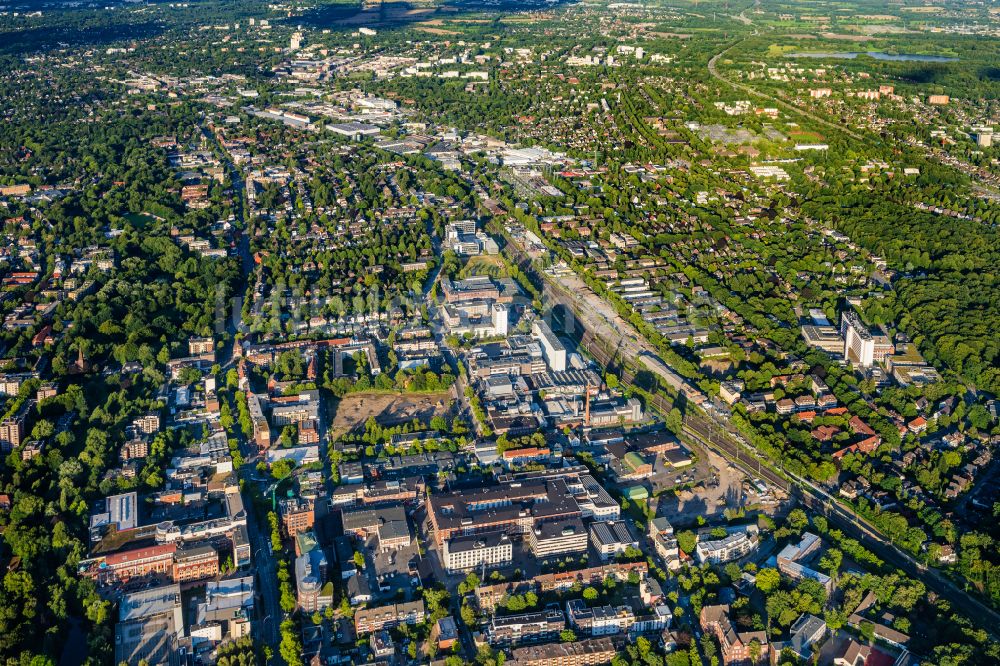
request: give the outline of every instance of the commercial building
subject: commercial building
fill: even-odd
[[[836,327],[829,325],[802,324],[801,328],[803,339],[808,346],[820,349],[831,354],[841,354],[844,349],[844,339]]]
[[[561,372],[566,370],[567,354],[565,347],[554,333],[546,322],[540,319],[536,319],[532,325],[532,334],[540,342],[545,359],[550,369],[556,372]]]
[[[844,359],[863,367],[870,367],[877,363],[881,365],[885,365],[887,357],[894,353],[894,348],[888,336],[882,333],[874,334],[861,320],[857,313],[853,310],[845,310],[841,317],[841,333],[844,339]]]
[[[404,508],[400,504],[383,507],[368,509],[342,510],[342,519],[344,532],[363,540],[373,537],[377,538],[379,548],[384,551],[409,546],[412,540]]]
[[[507,336],[509,328],[509,310],[507,304],[491,301],[470,301],[454,304],[446,304],[441,310],[441,318],[450,333],[460,336],[468,334],[478,338],[501,336]]]
[[[590,541],[598,552],[603,560],[607,561],[623,553],[629,548],[638,548],[638,542],[627,525],[624,521],[594,522],[590,527]]]
[[[301,466],[314,463],[320,460],[319,445],[306,445],[283,448],[276,448],[267,450],[264,455],[265,462],[270,466],[281,460],[288,460],[292,462],[297,466]]]
[[[644,415],[641,402],[636,398],[608,397],[604,398],[598,397],[590,402],[587,425],[596,428],[622,425],[628,423],[638,423],[643,421]]]
[[[454,536],[490,532],[505,532],[511,536],[527,534],[537,523],[579,517],[581,510],[574,497],[568,490],[566,480],[558,479],[533,479],[512,481],[495,486],[429,495],[427,502],[427,508],[438,546]]]
[[[608,637],[578,640],[571,643],[553,643],[541,645],[520,647],[512,650],[512,660],[505,662],[519,666],[597,666],[609,663],[621,648],[620,643]]]
[[[174,556],[173,573],[174,582],[184,582],[213,577],[219,573],[219,558],[217,550],[209,545],[200,545],[198,546],[189,546],[177,548]]]
[[[825,587],[828,593],[832,590],[832,581],[829,576],[801,564],[800,560],[804,559],[819,549],[821,545],[820,537],[806,531],[797,544],[788,544],[777,554],[777,564],[780,571],[793,580],[798,581],[808,579],[817,581]]]
[[[459,573],[459,572],[504,566],[512,562],[513,551],[510,539],[505,533],[497,532],[454,537],[445,541],[442,550],[445,569],[450,573]]]
[[[174,544],[164,544],[135,549],[84,560],[79,563],[78,570],[81,575],[92,578],[100,585],[124,583],[134,579],[155,576],[168,577],[172,575],[175,551],[178,547]]]
[[[620,506],[596,480],[590,474],[580,474],[577,480],[568,479],[568,487],[576,500],[581,511],[581,517],[598,521],[609,521],[618,520],[620,516]]]
[[[181,650],[185,643],[183,618],[179,585],[173,584],[124,595],[119,601],[119,616],[115,631],[115,663],[137,666],[142,662],[149,664],[179,666],[184,662]]]
[[[562,611],[557,608],[551,607],[543,611],[507,616],[493,616],[486,629],[488,640],[491,645],[498,646],[510,646],[528,643],[537,643],[544,642],[558,638],[559,634],[565,627],[565,618]]]
[[[138,525],[138,504],[137,493],[133,492],[110,496],[98,502],[97,510],[91,515],[90,526],[90,538],[92,543],[98,541],[109,531],[122,532],[135,529]]]
[[[457,303],[476,300],[500,300],[500,290],[489,276],[472,276],[462,280],[454,281],[444,276],[441,281],[442,293],[447,303]]]
[[[588,532],[579,516],[563,520],[549,521],[537,524],[528,534],[528,542],[532,553],[537,559],[542,559],[587,551]]]
[[[252,576],[209,582],[205,589],[205,600],[197,605],[195,620],[189,631],[194,646],[207,640],[215,644],[223,641],[236,640],[251,633],[251,618],[254,606],[254,585]]]

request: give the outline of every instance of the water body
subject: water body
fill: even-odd
[[[799,58],[803,57],[808,58],[823,58],[854,59],[862,55],[870,57],[875,60],[890,61],[940,62],[956,62],[960,58],[930,55],[908,54],[890,54],[882,52],[877,52],[869,51],[867,52],[799,52],[789,54],[789,57]]]

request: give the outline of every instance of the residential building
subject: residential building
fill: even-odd
[[[161,424],[161,420],[159,414],[154,412],[150,412],[132,421],[138,431],[143,434],[148,435],[156,434],[160,430]]]
[[[425,616],[425,608],[422,600],[373,608],[359,609],[354,616],[356,632],[359,636],[384,629],[388,629],[403,624],[414,625],[423,621]]]
[[[863,645],[852,639],[851,639],[834,655],[833,662],[834,666],[865,666],[871,653],[871,647],[867,645]]]
[[[658,603],[652,607],[651,612],[636,616],[634,621],[628,629],[630,636],[635,636],[641,634],[650,634],[654,633],[658,634],[667,629],[672,621],[672,614],[669,608],[665,605]],[[647,579],[648,582],[654,579]]]
[[[609,637],[603,637],[575,641],[570,643],[553,643],[515,648],[512,652],[513,663],[517,666],[598,666],[609,663],[621,649],[620,643]]]
[[[124,462],[131,460],[143,459],[147,457],[149,453],[149,440],[141,438],[136,438],[125,443],[120,450],[120,459]]]
[[[277,427],[283,427],[287,425],[296,425],[318,421],[319,416],[319,392],[311,389],[296,396],[285,397],[272,399],[271,402],[275,403],[271,410],[271,424]]]
[[[436,642],[439,651],[444,650],[450,650],[454,644],[458,641],[458,630],[454,619],[450,616],[446,616],[436,621],[431,631],[430,640]]]
[[[509,449],[504,451],[501,457],[504,464],[508,469],[514,466],[518,466],[534,462],[541,462],[549,459],[551,455],[551,450],[546,447],[526,447],[517,449]]]
[[[539,643],[555,639],[565,627],[565,618],[561,610],[553,606],[543,611],[507,616],[492,616],[486,630],[487,637],[490,644],[494,646],[512,646],[527,643]]]
[[[209,337],[191,337],[188,341],[188,352],[190,356],[211,355],[214,357],[215,351],[215,342],[213,338]]]
[[[295,574],[297,589],[297,600],[300,609],[307,613],[320,611],[333,604],[333,586],[325,582],[327,564],[325,556],[321,548],[316,548],[295,558]]]
[[[264,415],[259,396],[248,390],[245,394],[247,400],[248,410],[253,428],[253,438],[260,451],[270,448],[271,438],[270,428],[267,420]]]
[[[730,607],[727,605],[703,606],[700,616],[700,624],[703,631],[713,633],[721,645],[722,661],[723,666],[743,666],[747,664],[761,664],[769,662],[770,648],[766,633],[762,631],[750,632],[739,632],[732,623],[729,616]]]
[[[24,401],[14,413],[0,421],[0,452],[9,453],[21,445],[28,432],[28,424],[30,411],[35,405],[34,399]]]
[[[369,642],[373,655],[378,659],[382,660],[391,658],[395,653],[395,645],[392,637],[387,630],[382,630],[370,634]]]
[[[680,556],[678,543],[672,526],[665,517],[654,517],[648,524],[648,533],[656,554],[666,563],[669,569],[674,570],[680,568]]]
[[[827,634],[827,625],[823,620],[811,614],[804,613],[793,623],[790,629],[790,636],[788,641],[774,644],[774,651],[778,654],[785,649],[789,649],[804,662],[808,662],[812,655],[812,646],[821,641]]]
[[[566,613],[570,626],[592,636],[599,636],[626,633],[635,621],[635,616],[632,610],[626,606],[613,607],[608,605],[589,607],[583,599],[574,599],[566,602]]]
[[[700,540],[696,547],[696,556],[699,562],[708,562],[714,564],[724,563],[744,557],[756,548],[758,541],[749,529],[740,529],[729,534],[722,539]]]
[[[293,537],[299,532],[308,530],[313,527],[315,517],[313,500],[296,497],[279,500],[278,506],[283,530],[288,537]]]

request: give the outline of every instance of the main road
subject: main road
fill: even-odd
[[[278,650],[280,639],[280,624],[284,617],[281,607],[277,575],[277,562],[270,545],[270,528],[254,506],[247,511],[247,531],[251,549],[251,568],[256,577],[255,589],[259,594],[260,604],[256,609],[257,617],[252,634],[255,640],[273,649],[271,666],[280,666],[285,663]],[[240,232],[235,249],[241,261],[241,281],[239,293],[245,296],[250,278],[256,273],[249,246],[249,224],[243,177],[214,132],[202,126],[203,135],[215,148],[232,180]],[[220,320],[217,324],[230,338],[220,352],[219,361],[222,373],[232,367],[234,362],[232,342],[242,323],[238,318],[239,312],[230,312],[223,306],[222,311],[217,313]],[[255,484],[255,461],[257,452],[252,444],[247,441],[239,427],[235,427],[231,433],[236,435],[245,462],[238,472],[240,478],[248,484]]]

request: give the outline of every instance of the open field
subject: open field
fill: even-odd
[[[415,418],[425,422],[437,415],[444,415],[448,410],[453,397],[450,391],[432,393],[413,393],[407,394],[372,392],[350,394],[330,403],[331,433],[335,436],[363,426],[369,417],[374,417],[381,426],[392,426],[407,422]]]

